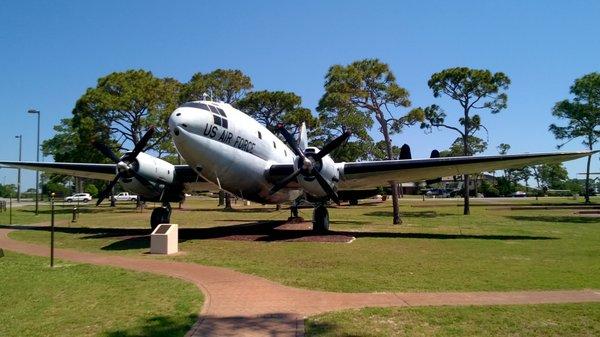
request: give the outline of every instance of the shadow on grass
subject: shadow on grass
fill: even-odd
[[[330,231],[326,234],[316,233],[309,229],[300,229],[283,226],[285,221],[269,221],[265,222],[256,222],[237,225],[202,228],[179,228],[179,242],[194,240],[206,240],[215,239],[235,241],[276,242],[296,241],[305,242],[349,242],[354,238],[396,238],[444,240],[469,239],[474,240],[553,240],[558,238],[545,236],[505,235],[449,234],[437,233],[413,233],[391,232]],[[114,251],[149,248],[150,242],[149,234],[151,230],[142,228],[100,228],[78,227],[56,227],[54,231],[63,233],[81,235],[81,240],[107,239],[116,239],[107,245],[101,249]],[[23,229],[50,231],[48,226],[0,226],[0,228]]]
[[[110,331],[106,331],[101,334],[101,336],[110,337],[142,337],[140,336],[155,337],[183,336],[187,333],[196,321],[198,317],[195,315],[189,315],[184,323],[182,321],[170,316],[157,316],[146,319],[144,323],[140,325],[126,329],[119,329]]]
[[[217,208],[183,208],[177,211],[186,212],[214,212],[237,213],[267,213],[278,212],[285,209],[277,210],[273,207],[274,208],[248,208],[238,209],[234,208],[230,209],[221,208],[215,209]]]
[[[109,213],[139,213],[139,209],[135,208],[120,208],[90,207],[78,206],[78,213],[82,214],[86,214]],[[55,208],[55,214],[71,214],[73,211],[73,206],[77,205],[71,205],[60,207],[57,205]],[[50,215],[52,210],[48,209],[40,209],[38,214],[46,215]],[[18,212],[33,214],[35,213],[35,209],[22,209]],[[151,208],[144,211],[151,212]]]
[[[442,216],[446,216],[457,215],[450,213],[441,213],[434,211],[401,211],[400,214],[401,217],[428,218],[433,218]],[[392,211],[373,211],[375,212],[364,213],[364,215],[371,216],[386,217],[390,218],[394,216]]]
[[[352,337],[358,337],[361,335],[354,335],[346,333],[342,334],[341,327],[337,324],[329,322],[318,321],[314,320],[305,320],[305,328],[306,336],[315,336],[326,335],[330,334],[335,336]]]
[[[511,216],[505,216],[506,218],[518,221],[533,221],[538,222],[561,223],[572,223],[579,224],[596,223],[600,223],[600,217],[571,216],[520,216],[515,215]]]
[[[301,318],[289,313],[270,313],[265,315],[246,317],[248,316],[234,316],[226,317],[202,316],[200,324],[194,328],[194,336],[214,337],[229,336],[283,336],[303,334],[303,326]]]

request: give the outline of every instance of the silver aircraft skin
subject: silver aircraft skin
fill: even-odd
[[[328,154],[347,140],[349,133],[342,134],[320,149],[308,146],[307,133],[304,125],[300,126],[297,138],[293,138],[281,124],[277,127],[285,142],[254,119],[226,103],[209,101],[194,101],[183,104],[172,113],[168,121],[170,132],[176,148],[186,165],[174,165],[143,152],[154,132],[152,127],[132,150],[119,157],[104,145],[96,144],[97,149],[112,160],[114,164],[0,161],[0,165],[111,181],[101,193],[97,205],[108,196],[115,184],[119,183],[125,190],[138,194],[142,200],[161,202],[163,206],[155,209],[151,217],[151,227],[169,221],[171,211],[170,202],[181,202],[187,193],[205,190],[224,190],[241,198],[265,204],[277,204],[294,201],[303,195],[315,205],[313,219],[314,227],[321,231],[328,230],[329,221],[326,205],[328,201],[351,200],[390,183],[415,182],[446,176],[467,174],[547,163],[561,162],[589,156],[595,153],[590,151],[506,155],[500,156],[456,157],[439,158],[439,154],[430,158],[408,159],[335,163]]]
[[[299,188],[284,189],[274,194],[269,194],[272,184],[265,174],[273,164],[284,164],[293,165],[295,156],[289,147],[265,127],[249,116],[225,103],[207,102],[192,102],[175,110],[169,118],[169,127],[174,143],[179,153],[185,160],[199,175],[219,188],[245,199],[266,204],[277,204],[295,200],[304,192]],[[192,105],[215,107],[225,116]]]

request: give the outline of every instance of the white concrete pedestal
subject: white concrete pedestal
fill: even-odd
[[[178,224],[161,224],[156,227],[156,228],[151,235],[150,254],[173,254],[178,252]]]

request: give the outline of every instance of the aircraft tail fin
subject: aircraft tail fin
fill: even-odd
[[[297,143],[300,149],[300,150],[304,151],[308,146],[308,139],[306,126],[304,122],[303,122],[298,131],[298,136]]]

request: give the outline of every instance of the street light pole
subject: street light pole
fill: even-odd
[[[30,109],[27,113],[33,114],[37,114],[37,144],[36,157],[36,161],[39,162],[40,146],[40,110]],[[38,215],[39,213],[38,202],[39,204],[39,171],[36,171],[36,191],[35,210],[35,214]]]
[[[21,187],[21,170],[22,169],[18,168],[17,191],[17,203],[20,203]],[[15,136],[15,138],[19,139],[19,159],[18,157],[19,162],[22,161],[22,134],[20,135]]]

